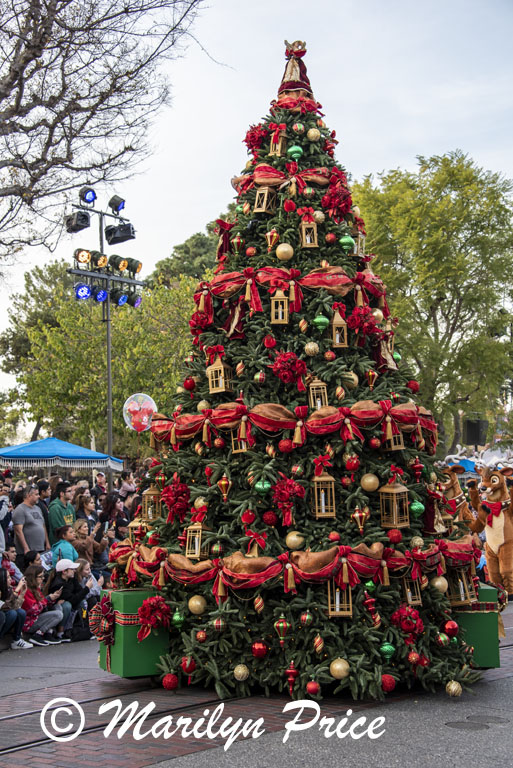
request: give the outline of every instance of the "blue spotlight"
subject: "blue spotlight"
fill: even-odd
[[[94,286],[92,289],[92,296],[96,301],[100,303],[105,301],[107,298],[107,291],[99,286]]]
[[[124,305],[128,299],[128,295],[123,289],[118,289],[111,292],[111,299],[116,305],[120,306]]]
[[[75,287],[75,295],[78,300],[85,300],[91,297],[91,289],[89,285],[82,283],[78,283]]]
[[[97,196],[95,190],[90,187],[82,187],[79,192],[79,198],[84,202],[91,204],[96,200]]]

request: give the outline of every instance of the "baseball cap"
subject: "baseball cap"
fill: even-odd
[[[73,562],[69,559],[64,558],[58,561],[56,565],[56,571],[61,572],[67,569],[75,569],[79,568],[79,564]]]

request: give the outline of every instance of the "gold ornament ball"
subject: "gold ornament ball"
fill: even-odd
[[[203,497],[197,497],[194,502],[194,508],[198,510],[198,509],[208,506],[207,503],[206,499]]]
[[[350,670],[350,666],[347,660],[340,658],[336,658],[331,662],[330,667],[330,673],[334,679],[340,680],[346,678],[349,674]]]
[[[287,261],[291,259],[294,254],[294,250],[292,246],[288,243],[283,243],[278,245],[275,252],[278,260],[283,261]]]
[[[285,540],[286,546],[290,549],[297,549],[301,548],[304,544],[305,539],[304,538],[299,531],[290,531],[287,535]]]
[[[325,217],[326,219],[324,212],[320,210],[315,210],[313,214],[313,218],[316,224],[323,224],[325,221]]]
[[[361,477],[360,484],[363,490],[370,492],[376,491],[379,487],[380,483],[379,478],[375,474],[371,473],[366,473]]]
[[[246,170],[251,170],[253,167],[253,162],[252,160],[248,160],[245,165]]]
[[[198,615],[203,614],[207,606],[206,600],[203,596],[199,595],[193,595],[188,602],[188,607],[191,613]]]
[[[448,588],[448,583],[447,579],[443,576],[436,576],[428,583],[442,593],[446,592]]]
[[[238,664],[234,669],[233,673],[236,680],[240,682],[245,681],[249,676],[249,671],[248,667],[244,664]]]
[[[316,142],[320,140],[321,134],[318,128],[310,128],[307,132],[307,139],[312,142]]]
[[[438,478],[435,472],[431,472],[430,475],[430,482],[433,483],[437,483],[438,479]]]
[[[358,206],[353,206],[352,211],[353,215],[359,218],[361,218],[361,214],[360,210]]]
[[[315,342],[309,342],[305,344],[304,349],[306,354],[312,357],[318,354],[319,352],[319,345]]]
[[[424,545],[424,541],[422,537],[418,536],[413,536],[410,542],[410,545],[412,549],[422,549]]]
[[[306,320],[303,318],[298,323],[300,331],[303,333],[305,333],[308,328],[308,324]]]
[[[383,313],[380,308],[376,308],[372,310],[372,314],[375,319],[377,324],[383,323],[384,317]]]
[[[210,404],[207,400],[202,400],[198,403],[197,408],[198,412],[202,412],[204,410],[210,409],[211,405]]]
[[[183,387],[179,386],[176,387],[176,392],[177,394],[181,394],[185,391]]]
[[[451,697],[457,697],[461,696],[462,692],[462,687],[460,683],[454,680],[450,680],[447,684],[445,689],[447,694]]]
[[[345,374],[344,379],[344,383],[347,389],[351,390],[355,389],[358,385],[359,381],[358,376],[352,371]]]
[[[345,391],[343,387],[341,386],[337,386],[336,391],[335,393],[338,400],[340,400],[344,399],[345,395]]]

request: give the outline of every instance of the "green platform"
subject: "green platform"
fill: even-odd
[[[474,610],[469,606],[457,610],[454,617],[461,629],[465,630],[465,642],[474,647],[474,666],[481,668],[491,668],[500,667],[498,627],[497,590],[489,585],[480,584],[478,592],[478,603],[474,604]]]
[[[115,642],[110,648],[110,672],[121,677],[127,678],[158,675],[160,671],[156,667],[160,657],[168,652],[169,642],[169,633],[167,629],[160,629],[152,633],[140,643],[137,639],[138,626],[121,626],[116,623],[114,635]],[[146,589],[131,589],[125,590],[104,591],[101,595],[110,594],[114,610],[122,614],[137,614],[138,609],[146,598],[155,596],[155,591]],[[107,648],[104,643],[100,643],[100,667],[107,671]]]

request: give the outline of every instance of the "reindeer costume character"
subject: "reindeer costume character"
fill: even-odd
[[[450,466],[444,466],[442,470],[445,478],[441,483],[441,489],[452,510],[454,522],[464,522],[470,527],[474,519],[464,495],[459,482],[458,475],[465,473],[465,468],[459,464],[455,464]]]
[[[485,530],[486,536],[485,552],[490,580],[494,583],[501,583],[511,597],[513,593],[513,488],[508,488],[507,478],[513,475],[513,468],[505,467],[500,469],[489,466],[483,466],[478,470],[481,477],[478,487],[476,480],[469,480],[467,484],[469,488],[472,506],[477,510],[478,518],[469,526],[472,531],[478,533]]]

